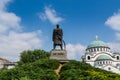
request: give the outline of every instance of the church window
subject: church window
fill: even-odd
[[[95,47],[94,50],[95,51],[96,51]]]
[[[93,52],[93,49],[91,49],[91,52]]]
[[[90,60],[90,56],[88,56],[87,59]]]
[[[101,64],[102,64],[101,60],[100,63]]]
[[[108,70],[111,70],[110,66],[109,68],[108,66]]]
[[[99,48],[97,48],[97,51],[99,51]]]
[[[106,63],[107,65],[107,60]]]
[[[119,60],[119,56],[117,56],[117,60]]]

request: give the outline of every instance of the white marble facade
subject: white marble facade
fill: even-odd
[[[96,38],[96,40],[91,42],[88,46],[85,53],[82,57],[82,60],[87,63],[89,63],[89,64],[98,68],[99,68],[109,71],[119,74],[120,74],[120,53],[116,53],[112,52],[111,51],[109,47],[105,42],[98,40],[98,38]]]

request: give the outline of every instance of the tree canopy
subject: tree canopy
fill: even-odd
[[[37,60],[48,58],[49,58],[49,52],[47,52],[43,50],[32,50],[34,51],[30,50],[25,51],[21,52],[20,59],[20,63],[28,63],[35,62]]]
[[[68,60],[70,61],[64,64],[63,65],[59,73],[60,74],[60,78],[56,73],[55,70],[58,69],[60,64],[58,60],[50,59],[49,58],[49,53],[43,50],[32,50],[34,51],[27,50],[29,51],[24,51],[21,53],[21,57],[20,60],[19,65],[12,69],[6,70],[8,69],[4,69],[0,71],[0,80],[118,80],[120,79],[120,75],[110,72],[97,68],[93,67],[89,64],[83,62],[72,60]]]
[[[1,70],[0,73],[0,80],[21,80],[19,79],[24,80],[58,80],[58,77],[54,70],[58,68],[59,64],[60,63],[56,60],[50,59],[42,59],[31,63],[27,63],[22,65],[16,66],[15,68],[7,70]]]

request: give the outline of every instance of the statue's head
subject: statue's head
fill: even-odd
[[[59,24],[58,25],[57,23],[56,28],[59,28]]]

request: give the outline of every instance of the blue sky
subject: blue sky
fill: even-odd
[[[73,59],[80,60],[81,55],[83,55],[84,51],[87,46],[91,41],[95,40],[95,36],[98,35],[100,40],[104,41],[110,46],[112,50],[116,51],[120,51],[119,49],[120,45],[120,0],[0,0],[0,26],[1,30],[0,31],[0,35],[2,36],[0,40],[1,46],[0,53],[1,53],[0,57],[6,58],[12,61],[14,61],[19,60],[19,56],[21,51],[31,49],[43,49],[49,52],[52,48],[52,32],[55,27],[56,24],[59,23],[64,32],[64,39],[67,45],[68,59]]]

